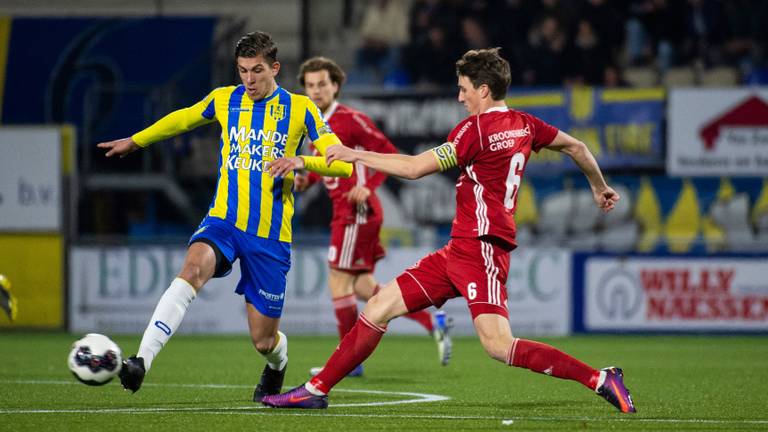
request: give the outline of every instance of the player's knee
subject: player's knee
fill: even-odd
[[[206,270],[202,266],[197,263],[193,262],[186,262],[179,276],[183,279],[187,281],[198,291],[206,281],[211,277],[207,275]]]
[[[268,337],[252,336],[252,342],[255,348],[259,353],[263,354],[267,354],[271,352],[274,347],[275,339],[274,337]]]
[[[388,308],[386,300],[381,295],[377,294],[370,298],[367,303],[363,312],[369,320],[379,325],[385,325],[392,317],[388,316]]]

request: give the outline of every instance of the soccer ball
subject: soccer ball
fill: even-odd
[[[68,367],[77,380],[85,384],[93,386],[104,385],[113,379],[119,372],[122,365],[122,357],[120,347],[105,335],[92,333],[73,343],[68,359]]]

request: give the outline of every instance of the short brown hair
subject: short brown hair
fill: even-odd
[[[346,79],[346,74],[336,62],[328,58],[320,56],[317,56],[304,61],[300,67],[298,77],[297,77],[303,88],[305,85],[305,74],[311,72],[316,72],[324,70],[328,71],[329,76],[332,82],[338,85],[339,89],[334,96],[335,99],[340,92],[343,85]]]
[[[246,34],[239,39],[235,48],[235,58],[241,57],[248,58],[252,58],[261,55],[267,62],[272,63],[276,62],[278,50],[275,43],[269,34],[261,31],[254,31]]]
[[[511,75],[509,63],[499,55],[500,48],[495,48],[472,50],[466,52],[456,63],[456,69],[457,75],[466,76],[476,89],[485,83],[490,89],[493,100],[500,100],[504,99],[511,81]]]

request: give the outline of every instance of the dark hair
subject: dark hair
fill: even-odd
[[[342,86],[346,79],[346,75],[339,65],[331,59],[322,56],[318,56],[309,59],[302,63],[297,77],[303,88],[305,85],[305,74],[309,72],[316,72],[324,70],[328,71],[329,76],[332,82],[338,85],[339,89],[334,96],[334,98],[338,97]]]
[[[259,31],[255,31],[246,34],[239,39],[235,48],[235,58],[241,57],[250,58],[256,57],[260,55],[269,63],[273,63],[277,61],[277,54],[278,50],[276,45],[269,34]]]
[[[466,76],[476,89],[485,83],[490,89],[493,100],[500,100],[504,99],[511,81],[511,75],[509,63],[499,55],[500,48],[481,49],[467,51],[456,63],[456,69],[457,75]]]

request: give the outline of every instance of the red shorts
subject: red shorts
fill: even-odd
[[[432,305],[440,307],[449,299],[462,296],[466,299],[473,319],[481,314],[490,313],[508,317],[506,282],[509,268],[509,250],[499,246],[477,238],[452,238],[445,247],[424,257],[396,278],[408,310],[412,312],[423,309]]]
[[[377,261],[385,256],[385,251],[380,242],[381,221],[375,221],[362,224],[331,224],[331,239],[328,254],[328,263],[331,268],[352,273],[358,273],[373,272]]]

